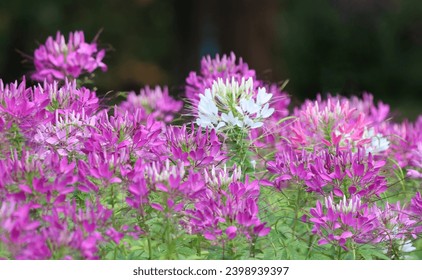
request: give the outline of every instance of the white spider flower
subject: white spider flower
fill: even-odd
[[[251,114],[255,114],[259,112],[261,109],[261,107],[257,104],[255,103],[253,99],[246,99],[242,98],[240,101],[240,112],[238,108],[238,110],[242,115],[244,111],[245,112]]]
[[[389,147],[390,142],[381,134],[379,133],[375,135],[375,133],[374,128],[370,128],[369,130],[365,130],[364,135],[365,138],[367,138],[371,139],[371,143],[367,145],[366,150],[367,153],[378,154],[383,152],[387,150]]]
[[[239,118],[234,116],[232,112],[231,111],[227,114],[222,112],[221,119],[229,125],[241,127],[243,127],[243,122],[239,120]]]
[[[205,94],[200,94],[200,102],[198,106],[198,113],[199,117],[196,121],[199,126],[203,127],[216,128],[220,128],[224,126],[225,124],[219,121],[218,108],[216,105],[211,93],[210,89],[206,89]]]
[[[236,127],[247,130],[257,128],[263,126],[263,121],[273,114],[274,108],[269,107],[269,102],[273,96],[271,93],[267,93],[265,87],[259,88],[255,94],[252,77],[246,80],[243,78],[239,83],[234,77],[230,80],[228,79],[224,82],[221,78],[214,82],[211,88],[207,88],[204,93],[199,95],[200,99],[198,106],[198,117],[195,122],[201,127],[208,128],[214,128],[218,130],[230,129]]]

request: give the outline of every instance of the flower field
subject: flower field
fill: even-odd
[[[98,47],[96,40],[86,41],[83,32],[75,31],[66,38],[59,32],[37,48],[32,56],[34,70],[21,81],[0,81],[0,259],[218,259],[356,259],[422,259],[422,115],[414,122],[394,120],[388,105],[366,92],[359,96],[319,95],[297,107],[289,107],[291,96],[284,90],[286,82],[274,83],[261,80],[247,64],[233,54],[202,58],[200,70],[190,72],[178,98],[170,94],[168,87],[150,86],[135,91],[117,93],[126,100],[112,107],[96,93],[93,73],[98,69],[106,72],[106,51]]]

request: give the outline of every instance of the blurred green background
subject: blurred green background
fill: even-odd
[[[5,82],[12,82],[32,70],[31,62],[24,59],[21,53],[31,55],[37,46],[59,30],[67,36],[70,31],[84,30],[88,42],[102,29],[99,39],[100,46],[108,50],[105,62],[109,67],[109,72],[96,74],[99,94],[124,90],[137,90],[144,85],[169,84],[172,94],[180,94],[183,90],[185,78],[191,70],[199,70],[200,59],[203,55],[234,52],[254,68],[261,79],[271,81],[290,80],[286,89],[292,96],[293,104],[297,104],[307,98],[313,98],[318,93],[339,93],[345,95],[359,95],[364,91],[372,92],[377,100],[381,99],[391,105],[397,117],[414,119],[422,110],[422,0],[276,0],[250,1],[137,0],[0,0],[0,77]]]

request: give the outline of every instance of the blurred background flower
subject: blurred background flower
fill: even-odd
[[[87,42],[93,40],[97,33],[102,30],[97,42],[100,49],[107,49],[104,61],[110,68],[106,73],[98,72],[96,78],[99,96],[104,95],[109,91],[136,90],[146,85],[169,85],[170,93],[174,96],[183,94],[185,80],[190,71],[199,71],[201,58],[205,55],[228,54],[232,51],[254,69],[259,79],[273,82],[290,79],[286,89],[292,96],[292,107],[307,98],[314,98],[318,92],[346,95],[361,95],[363,91],[372,92],[376,98],[392,105],[393,112],[402,112],[395,117],[415,119],[422,105],[422,0],[325,0],[317,1],[271,0],[257,1],[249,0],[183,1],[161,0],[94,0],[90,1],[72,0],[2,0],[0,4],[0,78],[4,81],[11,82],[34,69],[29,58],[25,58],[22,53],[33,56],[33,51],[49,36],[59,30],[63,35],[75,30],[84,30]]]

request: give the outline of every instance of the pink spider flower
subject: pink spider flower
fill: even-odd
[[[309,164],[312,159],[312,155],[303,150],[300,154],[290,147],[286,146],[283,151],[278,152],[275,157],[275,161],[269,161],[267,164],[267,170],[271,173],[276,175],[275,179],[269,184],[275,186],[279,191],[293,184],[298,185],[302,185],[306,182],[313,182],[313,184],[320,185],[322,184],[318,179],[314,179],[315,175],[310,172],[309,168]],[[313,186],[308,183],[310,190],[313,190]]]
[[[150,190],[158,194],[161,201],[152,202],[150,206],[159,211],[164,211],[166,207],[168,212],[179,212],[183,209],[185,202],[191,192],[190,188],[186,188],[187,184],[184,184],[185,170],[184,166],[181,162],[174,164],[167,158],[164,163],[159,161],[152,162],[145,164],[145,174]]]
[[[41,225],[40,221],[33,220],[30,216],[30,211],[39,208],[39,205],[32,203],[18,203],[12,200],[10,201],[2,201],[0,208],[0,241],[7,250],[11,259],[47,259],[51,257],[51,252],[46,243],[44,238],[38,232],[38,230]]]
[[[291,141],[295,148],[318,149],[328,147],[334,147],[338,145],[344,149],[348,148],[367,147],[364,145],[370,145],[373,137],[383,138],[382,136],[372,135],[376,132],[367,132],[371,127],[371,120],[367,118],[363,112],[359,112],[357,108],[353,107],[349,100],[328,96],[327,100],[322,100],[321,96],[318,96],[316,101],[306,101],[301,108],[296,108],[294,114],[298,118],[291,122],[291,134],[286,135]],[[375,148],[381,152],[388,148],[388,143],[384,141]]]
[[[75,202],[63,202],[54,206],[51,212],[43,215],[43,219],[47,226],[41,228],[41,233],[48,242],[53,252],[61,251],[61,249],[75,258],[92,259],[98,259],[98,249],[99,245],[108,241],[113,241],[118,244],[123,235],[115,230],[111,225],[110,219],[112,212],[101,205],[98,201],[94,203],[86,201],[84,209],[77,206]]]
[[[373,241],[385,244],[384,248],[384,252],[392,258],[399,258],[403,255],[416,249],[412,244],[412,241],[416,239],[421,230],[420,225],[420,219],[418,216],[414,216],[412,212],[400,205],[400,201],[394,204],[386,203],[383,209],[374,206],[373,212],[378,216],[379,224],[377,235],[377,238]]]
[[[83,164],[79,165],[79,172],[84,174],[85,182],[89,184],[88,180],[90,179],[95,182],[96,187],[104,188],[108,187],[112,184],[118,184],[122,182],[120,178],[116,176],[116,168],[110,165],[110,163],[102,158],[96,153],[91,153],[87,155],[87,163],[83,162]]]
[[[309,167],[314,177],[313,179],[322,183],[321,187],[326,186],[331,188],[335,196],[341,197],[344,195],[348,196],[356,194],[363,199],[370,199],[373,195],[378,196],[387,190],[387,182],[384,176],[380,175],[382,167],[385,165],[385,161],[379,160],[374,160],[372,154],[367,155],[363,149],[360,149],[356,152],[336,150],[338,151],[333,155],[325,151],[319,156],[315,158],[314,162]],[[317,189],[314,190],[323,193],[322,189]],[[314,184],[313,187],[319,187]]]
[[[420,192],[417,192],[413,198],[411,200],[407,210],[411,218],[412,217],[415,221],[415,233],[418,234],[422,233],[422,197]]]
[[[0,160],[0,172],[4,175],[0,179],[0,201],[4,200],[25,201],[26,199],[26,193],[30,193],[29,187],[27,185],[29,181],[37,180],[38,178],[33,175],[38,173],[41,178],[43,175],[43,162],[38,158],[33,156],[31,152],[24,149],[20,157],[15,149],[10,155],[10,158]],[[38,189],[41,193],[46,193],[42,186]],[[18,186],[18,190],[16,190],[16,186]]]
[[[366,118],[371,121],[371,125],[378,126],[386,122],[389,115],[390,110],[390,106],[380,101],[376,104],[375,104],[373,95],[364,91],[361,98],[355,97],[357,96],[352,96],[349,100],[351,108],[356,108],[358,112],[365,114]],[[346,98],[342,98],[343,100],[347,100]]]
[[[146,123],[142,121],[140,110],[136,109],[133,115],[126,111],[119,110],[115,106],[114,115],[110,116],[107,111],[102,111],[97,114],[97,127],[90,127],[91,136],[84,144],[85,146],[83,150],[85,153],[94,152],[100,155],[107,161],[111,160],[117,164],[127,164],[131,159],[135,159],[142,157],[146,160],[153,160],[165,158],[166,151],[164,134],[162,133],[164,127],[163,123],[155,121],[152,117],[147,119]]]
[[[64,84],[60,86],[57,81],[50,83],[45,81],[43,86],[39,85],[39,86],[35,88],[39,91],[35,91],[36,95],[33,99],[39,99],[44,97],[41,95],[47,95],[50,101],[47,108],[50,111],[59,110],[61,113],[67,111],[74,111],[78,113],[84,109],[87,115],[92,115],[98,111],[99,107],[99,100],[96,95],[96,92],[84,87],[77,87],[77,84],[75,80],[71,81],[65,78]]]
[[[148,115],[152,115],[154,119],[168,123],[169,123],[173,120],[175,115],[181,110],[183,106],[183,102],[176,100],[168,94],[169,92],[167,87],[162,88],[158,86],[151,88],[147,86],[143,89],[140,90],[140,94],[138,95],[134,92],[130,92],[128,96],[126,101],[122,102],[119,107],[130,112],[133,112],[135,108],[142,109],[145,113],[145,120]]]
[[[40,156],[44,157],[46,153],[56,152],[62,156],[67,156],[73,153],[81,154],[84,146],[84,142],[88,140],[91,136],[91,128],[95,126],[97,122],[95,116],[90,116],[86,114],[83,108],[80,112],[70,111],[66,111],[61,115],[57,109],[55,112],[55,116],[54,120],[46,124],[42,124],[37,127],[36,132],[31,143],[35,144],[35,150]]]
[[[375,207],[374,211],[377,215],[380,222],[379,232],[377,237],[377,241],[388,241],[395,240],[417,238],[417,231],[415,230],[415,226],[417,221],[416,217],[412,216],[412,212],[411,212],[400,205],[400,201],[394,204],[386,203],[384,208],[382,209]]]
[[[30,88],[32,87],[27,88],[25,79],[20,83],[16,82],[4,85],[2,80],[0,80],[0,116],[3,119],[4,125],[10,129],[13,125],[17,126],[22,134],[26,138],[30,138],[33,136],[35,128],[40,124],[44,124],[49,122],[52,116],[47,110],[47,106],[49,105],[50,101],[47,95],[40,95],[38,87]]]
[[[329,244],[334,244],[348,250],[347,244],[350,239],[351,242],[362,243],[372,242],[376,238],[375,231],[379,224],[376,214],[369,209],[367,204],[362,203],[359,196],[353,196],[349,199],[343,198],[339,203],[335,203],[332,195],[325,198],[325,203],[323,206],[320,201],[317,201],[316,208],[312,208],[310,211],[311,216],[310,220],[314,225],[312,231],[312,233],[317,235],[320,238],[318,242],[319,245]]]
[[[385,132],[391,135],[391,148],[388,152],[388,155],[396,160],[401,168],[406,168],[406,167],[419,172],[418,170],[422,169],[422,116],[419,116],[416,121],[412,123],[406,120],[401,123],[396,123],[390,124],[385,127]],[[418,177],[418,173],[414,172],[408,175],[414,175],[415,173],[415,177]]]
[[[202,168],[211,165],[217,165],[224,162],[227,158],[225,151],[214,129],[206,129],[204,133],[201,129],[195,128],[193,124],[189,128],[185,124],[181,127],[171,126],[168,127],[166,133],[167,143],[169,151],[173,159],[179,160],[183,162],[185,166],[190,166],[194,168]]]
[[[93,114],[98,108],[98,99],[94,93],[85,88],[77,88],[75,82],[66,82],[62,87],[58,87],[57,82],[50,84],[46,82],[42,85],[26,88],[25,81],[19,84],[17,82],[4,86],[0,80],[0,115],[9,129],[15,124],[19,127],[20,131],[25,138],[25,145],[37,144],[32,139],[42,130],[50,130],[47,128],[55,123],[58,114],[87,115]]]
[[[187,214],[188,220],[182,222],[189,233],[202,233],[207,240],[232,239],[239,235],[250,239],[256,236],[264,236],[268,234],[270,230],[258,217],[259,207],[258,208],[259,186],[257,181],[249,182],[247,178],[245,182],[231,182],[227,190],[219,189],[208,189],[203,196],[198,198],[195,204],[195,208],[186,210]]]
[[[317,151],[311,154],[303,150],[299,153],[292,149],[287,148],[284,152],[279,152],[276,156],[276,160],[268,162],[267,168],[271,173],[276,174],[273,184],[276,188],[281,189],[293,184],[301,185],[305,185],[308,192],[315,192],[324,195],[332,191],[335,196],[341,197],[345,195],[348,197],[357,194],[363,199],[367,200],[375,196],[379,197],[379,195],[387,190],[387,182],[384,176],[380,175],[385,162],[382,160],[375,160],[372,154],[366,154],[364,150],[359,148],[357,152],[347,151],[343,151],[337,147],[334,153],[327,150]]]
[[[96,41],[89,43],[85,42],[85,37],[82,31],[69,32],[68,42],[67,43],[63,35],[58,31],[54,40],[51,36],[47,38],[46,43],[34,51],[34,59],[35,71],[31,76],[32,79],[38,81],[42,81],[46,80],[51,83],[54,80],[64,80],[65,78],[76,79],[81,75],[87,73],[92,73],[95,69],[99,68],[103,71],[107,71],[107,67],[102,61],[105,55],[105,50],[98,50]]]
[[[142,172],[138,175],[133,178],[130,183],[128,189],[129,194],[126,199],[126,202],[130,207],[136,209],[142,216],[145,212],[145,206],[146,208],[149,202],[149,195],[150,191],[147,185],[147,182]]]

